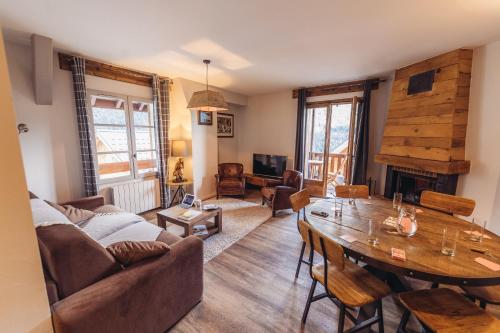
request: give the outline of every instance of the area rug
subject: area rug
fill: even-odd
[[[263,223],[272,217],[272,213],[270,208],[254,203],[231,198],[225,198],[217,200],[210,200],[204,201],[204,204],[215,204],[222,208],[222,216],[223,224],[222,233],[215,234],[204,240],[204,263],[208,262],[236,242]],[[171,224],[167,224],[167,231],[174,233],[179,235],[183,233],[183,228]],[[156,218],[149,222],[156,223]]]

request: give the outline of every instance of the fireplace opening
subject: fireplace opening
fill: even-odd
[[[435,190],[436,186],[436,178],[422,176],[400,172],[398,175],[397,193],[398,192],[402,193],[403,197],[403,201],[414,204],[419,204],[422,191],[427,190]]]
[[[402,193],[404,202],[419,205],[421,193],[425,190],[429,190],[442,193],[455,195],[458,177],[458,174],[449,174],[451,175],[427,172],[411,169],[392,166],[388,166],[387,170],[384,196],[390,199],[392,199],[395,192]]]

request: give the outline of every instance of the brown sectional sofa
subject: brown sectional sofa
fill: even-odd
[[[203,291],[203,245],[201,240],[193,236],[184,239],[165,231],[161,232],[157,239],[169,245],[170,249],[166,254],[141,261],[125,268],[119,265],[103,246],[73,226],[58,224],[36,228],[44,270],[48,295],[52,311],[55,332],[92,332],[163,332],[169,329],[195,306],[201,300]],[[67,203],[79,208],[94,210],[104,205],[104,198],[97,196]],[[111,205],[105,209],[114,210]]]

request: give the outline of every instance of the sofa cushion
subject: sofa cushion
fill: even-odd
[[[77,208],[70,205],[61,205],[47,201],[46,201],[48,204],[63,214],[72,222],[76,224],[83,222],[91,218],[96,215],[95,213],[89,210]]]
[[[109,252],[75,225],[70,222],[67,224],[58,224],[47,226],[38,227],[36,230],[42,259],[44,266],[52,279],[56,284],[60,299],[64,298],[110,275],[120,270],[120,265]]]
[[[243,183],[241,179],[240,178],[224,177],[224,178],[220,180],[219,185],[220,186],[224,188],[236,188],[238,189],[242,187],[243,185]]]
[[[116,260],[126,267],[145,259],[162,255],[166,253],[170,250],[169,246],[162,242],[154,241],[124,241],[120,242],[114,243],[107,247],[107,249],[113,256]]]
[[[121,212],[125,212],[122,209],[114,205],[111,205],[107,204],[109,205],[104,205],[97,208],[93,210],[94,213],[99,214],[112,214]]]
[[[56,224],[72,224],[66,216],[51,206],[41,199],[30,199],[31,208],[32,212],[33,222],[36,227],[41,226],[46,226]]]

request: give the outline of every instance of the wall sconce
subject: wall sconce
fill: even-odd
[[[21,123],[17,125],[18,132],[19,134],[23,133],[27,133],[29,130],[28,126],[26,124],[22,123]]]

